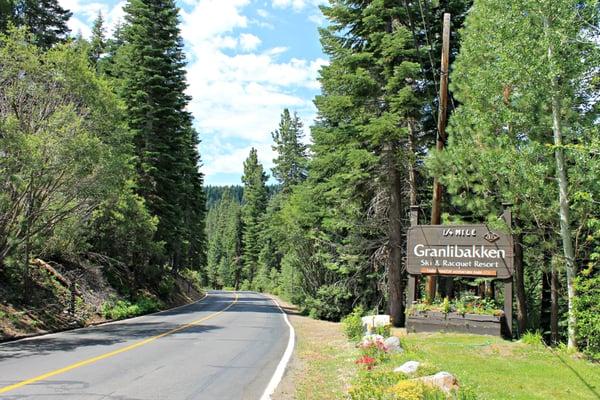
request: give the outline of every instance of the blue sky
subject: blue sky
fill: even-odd
[[[260,159],[270,173],[273,156],[270,132],[276,129],[282,109],[286,107],[298,112],[305,124],[306,136],[316,111],[312,101],[320,89],[317,80],[319,68],[327,62],[321,50],[317,28],[325,23],[318,7],[325,0],[178,0],[181,11],[181,30],[186,45],[189,92],[193,99],[190,105],[202,143],[200,148],[206,185],[239,184],[244,161],[251,147],[257,148]],[[106,17],[109,31],[123,16],[122,8],[126,1],[114,0],[59,0],[62,6],[73,11],[74,15],[69,24],[74,32],[89,36],[91,25],[99,10]]]

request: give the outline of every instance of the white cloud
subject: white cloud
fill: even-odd
[[[260,44],[261,43],[261,39],[254,35],[252,34],[244,33],[240,35],[240,39],[239,40],[242,50],[247,51],[252,51],[256,49]]]
[[[243,13],[249,2],[240,0],[200,0],[194,9],[183,15],[182,33],[188,45],[192,62],[188,65],[188,93],[193,97],[189,107],[195,118],[197,128],[203,141],[201,147],[204,167],[203,172],[209,177],[218,174],[242,174],[243,160],[247,157],[250,147],[257,147],[259,158],[266,168],[271,168],[273,156],[270,132],[277,128],[282,109],[286,107],[296,110],[307,123],[313,118],[315,111],[311,100],[307,100],[296,94],[298,90],[313,90],[318,88],[317,76],[319,68],[327,62],[323,59],[309,60],[295,58],[280,60],[288,49],[284,47],[272,47],[260,52],[255,51],[262,42],[258,36],[244,31],[238,35],[236,51],[232,53],[234,41],[232,37],[237,32],[248,28],[248,20]]]
[[[195,117],[195,124],[200,134],[203,170],[208,179],[218,174],[242,174],[243,162],[252,146],[258,149],[259,158],[267,170],[272,166],[271,132],[277,128],[282,109],[287,107],[298,112],[306,127],[311,123],[316,111],[311,99],[307,99],[305,95],[319,88],[317,77],[319,68],[327,62],[323,59],[306,59],[286,57],[287,47],[281,46],[264,47],[263,41],[254,29],[258,26],[264,28],[273,16],[263,7],[255,12],[259,21],[248,18],[249,0],[178,0],[186,7],[181,12],[181,33],[186,45],[188,64],[188,94],[193,98],[188,107]],[[62,6],[73,11],[76,16],[69,22],[75,31],[81,30],[84,36],[89,36],[90,28],[99,10],[103,13],[111,32],[117,22],[124,19],[123,6],[126,2],[122,0],[112,7],[97,0],[59,0]],[[272,0],[271,5],[279,7],[291,7],[298,10],[323,0]]]
[[[316,7],[323,4],[325,4],[328,2],[325,0],[272,0],[271,3],[274,8],[292,8],[296,11],[303,10],[305,7],[310,6]]]
[[[84,0],[59,0],[59,4],[64,8],[73,12],[77,16],[72,18],[68,21],[68,25],[72,32],[76,34],[81,32],[84,37],[89,38],[91,35],[91,27],[99,12],[101,12],[105,20],[106,33],[111,35],[117,23],[123,20],[124,16],[123,6],[126,4],[126,1],[119,1],[116,5],[110,6],[105,3],[93,2],[87,2]]]

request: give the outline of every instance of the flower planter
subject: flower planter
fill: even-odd
[[[431,311],[418,311],[407,315],[406,328],[409,333],[426,332],[447,332],[468,333],[498,336],[503,336],[506,331],[505,320],[504,316],[485,315],[475,314],[461,314],[454,312],[447,313]]]

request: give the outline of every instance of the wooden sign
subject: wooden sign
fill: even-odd
[[[494,230],[490,230],[485,224],[475,224],[471,225],[418,225],[410,227],[408,231],[407,270],[409,274],[418,275],[424,274],[429,275],[433,274],[454,276],[489,277],[501,279],[511,278],[513,273],[513,241],[511,235]]]

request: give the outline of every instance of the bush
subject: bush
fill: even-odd
[[[522,343],[534,346],[538,346],[543,344],[543,338],[542,334],[538,331],[534,331],[536,332],[527,332],[521,337],[521,341]]]
[[[306,297],[306,308],[312,318],[334,321],[338,321],[343,316],[350,312],[350,306],[349,301],[352,296],[346,288],[332,285],[326,285],[319,288],[315,297]]]
[[[201,275],[199,271],[185,268],[181,273],[185,280],[189,282],[193,286],[196,291],[201,292],[202,292],[202,284]]]
[[[375,363],[383,362],[389,359],[389,350],[382,339],[373,339],[371,340],[367,340],[361,343],[358,347],[362,356],[372,358],[375,360]]]
[[[362,317],[364,313],[363,307],[359,306],[354,308],[353,312],[349,314],[345,317],[341,321],[344,333],[349,339],[356,342],[360,340],[363,334]]]
[[[165,273],[160,279],[158,287],[158,291],[159,295],[162,299],[168,299],[173,292],[175,288],[175,278],[169,273]]]
[[[391,371],[382,371],[376,370],[370,371],[365,370],[360,371],[355,383],[351,387],[349,390],[349,396],[351,400],[383,400],[386,389],[398,383],[401,378],[398,374]]]
[[[389,324],[385,324],[387,325],[378,326],[374,327],[374,331],[373,333],[380,335],[386,338],[391,336],[391,325]]]
[[[101,313],[105,318],[118,320],[146,314],[160,310],[161,304],[158,300],[144,296],[139,298],[133,303],[126,300],[109,301],[102,304]]]
[[[591,277],[585,276],[581,276],[577,278],[575,284],[578,295],[575,299],[574,304],[574,309],[577,319],[577,337],[580,349],[587,355],[594,360],[600,360],[600,275]]]

